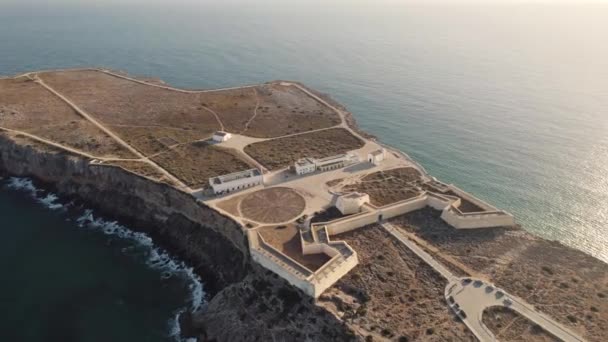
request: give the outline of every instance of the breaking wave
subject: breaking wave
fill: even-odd
[[[109,221],[95,215],[94,211],[90,209],[81,209],[76,215],[76,222],[79,228],[98,231],[106,235],[115,237],[132,242],[136,247],[144,249],[146,253],[145,265],[153,269],[159,271],[161,279],[165,280],[174,277],[182,277],[187,280],[190,296],[187,307],[182,308],[174,313],[168,324],[168,335],[174,340],[182,342],[190,342],[191,340],[181,338],[179,316],[188,310],[193,311],[200,309],[204,302],[204,292],[202,280],[194,272],[193,268],[188,266],[183,262],[173,258],[164,250],[154,245],[153,240],[145,233],[133,231],[115,221]],[[37,188],[31,180],[27,178],[12,177],[7,180],[6,186],[10,189],[26,192],[36,201],[51,210],[65,210],[73,205],[73,202],[62,203],[56,194]],[[129,252],[129,247],[122,249],[125,253]]]

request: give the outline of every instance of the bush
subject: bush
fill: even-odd
[[[389,329],[388,328],[384,328],[383,330],[382,328],[381,334],[385,337],[389,337],[393,336],[393,332]]]
[[[552,269],[550,267],[546,266],[542,266],[542,271],[543,271],[549,275],[553,275],[554,273]]]

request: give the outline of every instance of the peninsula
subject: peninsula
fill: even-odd
[[[155,79],[133,77],[125,73],[99,68],[37,71],[0,79],[0,174],[31,177],[55,189],[58,193],[86,201],[107,215],[128,222],[132,228],[149,233],[157,242],[193,266],[205,281],[209,304],[201,311],[182,315],[182,334],[199,340],[244,341],[349,341],[354,340],[377,341],[604,341],[608,333],[608,265],[572,248],[531,235],[517,225],[513,215],[432,176],[406,154],[388,146],[358,128],[352,114],[329,97],[294,81],[277,81],[247,86],[207,90],[180,90]]]

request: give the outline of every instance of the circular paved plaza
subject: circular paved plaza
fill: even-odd
[[[306,204],[305,199],[292,189],[281,187],[260,190],[248,195],[240,202],[240,211],[243,217],[261,223],[278,223],[288,221],[296,218],[304,211]]]

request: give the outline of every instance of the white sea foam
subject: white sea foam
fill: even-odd
[[[59,198],[54,193],[48,192],[45,193],[43,190],[36,188],[31,180],[27,178],[13,177],[9,177],[7,187],[14,190],[18,190],[26,192],[33,198],[38,202],[42,204],[47,208],[53,210],[65,209],[65,205],[59,202]]]
[[[92,210],[87,209],[76,221],[80,227],[99,230],[105,234],[119,237],[119,238],[135,242],[138,246],[150,248],[146,262],[149,267],[160,271],[161,277],[166,279],[178,275],[184,276],[190,280],[189,289],[191,293],[190,305],[192,310],[196,310],[200,308],[204,299],[204,293],[202,283],[200,277],[194,273],[193,267],[189,267],[183,262],[172,258],[166,251],[154,246],[153,241],[147,234],[130,230],[115,221],[107,221],[99,217],[95,217]]]
[[[104,234],[133,242],[135,246],[147,249],[145,264],[149,267],[159,271],[161,279],[165,280],[175,276],[187,278],[190,295],[188,306],[177,311],[169,321],[169,336],[173,339],[180,342],[190,342],[196,340],[188,339],[182,339],[179,323],[179,316],[187,310],[195,311],[201,308],[204,300],[204,293],[202,281],[199,276],[195,274],[193,268],[187,266],[184,262],[174,259],[165,251],[155,246],[152,239],[145,233],[133,231],[115,221],[108,221],[96,216],[92,210],[86,208],[76,220],[77,225],[82,228],[95,230]],[[28,192],[35,200],[51,210],[57,210],[71,206],[74,203],[61,204],[57,195],[36,188],[32,181],[27,178],[12,177],[8,179],[7,188]],[[134,248],[126,247],[123,252],[128,253]]]

